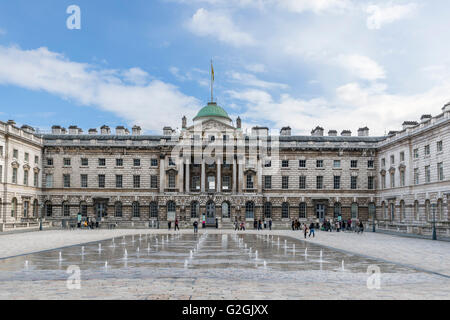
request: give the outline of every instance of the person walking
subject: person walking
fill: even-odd
[[[258,224],[258,230],[262,230],[262,223],[261,219],[259,219]]]
[[[363,233],[364,229],[364,226],[362,221],[360,221],[359,226],[359,232]]]
[[[272,219],[269,219],[269,230],[272,230]]]
[[[239,225],[237,220],[235,220],[234,227],[235,227],[234,229],[236,232],[239,228]]]
[[[168,221],[168,229],[170,232],[171,228],[171,221]]]
[[[194,234],[197,234],[198,232],[198,222],[196,221],[195,220],[193,224],[194,230]]]
[[[181,230],[179,228],[179,222],[177,218],[176,217],[175,224],[175,231],[179,230],[177,231]]]
[[[254,230],[257,230],[258,226],[258,223],[256,219],[254,219]]]
[[[310,232],[308,236],[309,237],[310,237],[312,233],[314,239],[315,235],[315,228],[314,223],[311,223],[309,228],[310,230]]]
[[[306,223],[305,223],[303,229],[304,233],[304,237],[306,240],[307,236],[308,228]]]
[[[292,227],[291,225],[293,232],[295,229],[295,221],[296,220],[292,219]]]

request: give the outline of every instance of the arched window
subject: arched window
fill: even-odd
[[[369,203],[368,208],[369,218],[374,219],[376,219],[376,207],[374,203]]]
[[[334,218],[337,218],[342,215],[341,204],[338,202],[337,201],[334,205]]]
[[[158,204],[155,202],[151,202],[150,205],[150,218],[158,218]]]
[[[88,209],[87,203],[85,202],[80,202],[80,206],[79,208],[80,212],[83,217],[87,217]]]
[[[306,217],[307,206],[305,202],[303,202],[299,204],[299,218],[301,219],[305,219]]]
[[[140,217],[140,206],[139,202],[136,201],[132,203],[132,215],[135,219],[136,218]]]
[[[175,213],[176,211],[176,206],[174,201],[169,201],[167,204],[167,209],[168,213]]]
[[[231,213],[230,208],[230,204],[227,202],[223,202],[222,205],[222,217],[225,218],[230,218]]]
[[[254,203],[250,201],[246,202],[246,218],[249,219],[253,219],[254,217]]]
[[[45,203],[44,210],[45,208],[45,213],[47,217],[51,217],[53,213],[53,209],[52,204],[50,201],[48,201]]]
[[[62,205],[62,210],[63,216],[68,217],[66,216],[70,216],[70,207],[68,203],[69,202],[63,202]]]
[[[416,200],[414,203],[414,217],[417,222],[419,219],[419,202]]]
[[[270,219],[272,215],[272,206],[271,202],[265,202],[264,205],[264,217],[268,219]]]
[[[400,203],[400,221],[404,221],[405,219],[405,204],[404,200],[401,200]]]
[[[352,219],[357,219],[358,217],[358,204],[356,203],[352,203],[351,208],[351,215]]]
[[[36,198],[33,202],[33,217],[37,218],[39,214],[39,204],[37,199]]]
[[[115,217],[122,217],[123,213],[123,207],[121,202],[119,201],[115,203]]]
[[[199,216],[199,203],[197,201],[193,201],[191,204],[190,208],[191,214],[191,218],[198,218]]]
[[[394,221],[395,217],[395,205],[394,203],[390,203],[390,220],[393,221]]]
[[[11,217],[16,217],[17,213],[17,199],[15,198],[13,198],[11,204]]]
[[[426,200],[425,203],[425,211],[426,219],[427,219],[431,221],[432,219],[430,207],[431,207],[430,202],[430,200]]]
[[[290,207],[288,202],[283,202],[282,205],[282,218],[289,218],[289,215]]]

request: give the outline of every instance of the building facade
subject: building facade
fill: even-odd
[[[165,227],[168,221],[178,219],[183,226],[191,226],[193,221],[205,218],[207,225],[230,229],[235,221],[245,221],[251,226],[255,219],[272,219],[275,228],[290,228],[292,219],[308,222],[326,219],[360,219],[370,226],[374,222],[378,228],[420,234],[430,234],[432,223],[436,223],[438,235],[450,236],[449,198],[450,194],[450,104],[444,106],[442,113],[434,117],[424,115],[420,122],[406,121],[402,130],[382,137],[370,137],[368,128],[361,128],[354,137],[348,129],[339,134],[331,129],[326,136],[322,127],[315,128],[309,136],[293,136],[289,127],[283,128],[279,135],[270,135],[267,127],[254,127],[250,134],[243,133],[239,117],[234,125],[225,110],[212,101],[197,113],[191,126],[183,116],[181,131],[176,132],[169,127],[163,128],[163,135],[143,135],[137,125],[130,131],[123,126],[116,127],[113,135],[107,125],[84,133],[75,125],[67,129],[53,125],[51,134],[36,134],[29,125],[18,129],[13,122],[0,123],[1,214],[4,225],[18,224],[41,217],[56,224],[81,214],[102,221],[102,225],[115,224],[121,227]]]

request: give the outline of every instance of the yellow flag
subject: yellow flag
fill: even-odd
[[[213,65],[211,60],[211,71],[212,81],[214,81],[214,70]]]

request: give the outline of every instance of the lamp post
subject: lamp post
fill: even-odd
[[[372,214],[373,218],[373,222],[372,231],[375,233],[376,232],[375,227],[375,220],[376,212],[373,212]]]
[[[433,225],[432,236],[432,240],[437,240],[436,231],[436,221],[435,217],[436,209],[436,205],[434,204],[432,205],[433,215]]]

